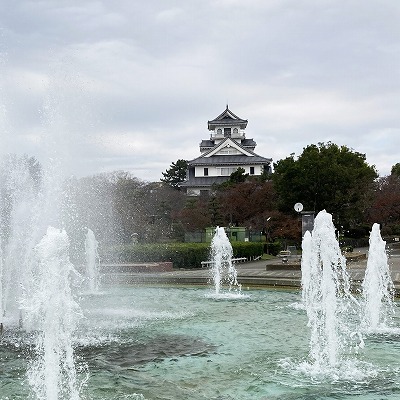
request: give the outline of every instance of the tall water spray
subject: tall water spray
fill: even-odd
[[[86,269],[86,273],[87,285],[90,292],[97,292],[99,287],[99,265],[98,244],[94,232],[90,229],[88,229],[86,234],[85,243]]]
[[[366,270],[364,279],[362,283],[362,298],[363,302],[362,325],[364,329],[375,331],[390,326],[394,311],[394,304],[393,300],[394,292],[394,287],[389,269],[388,259],[386,251],[386,243],[381,237],[379,225],[375,223],[372,227],[369,242],[369,250]]]
[[[2,245],[2,277],[1,281],[2,291],[2,306],[4,319],[11,325],[22,319],[19,306],[19,302],[24,292],[29,292],[33,279],[31,272],[31,254],[39,236],[38,231],[40,226],[39,219],[39,190],[30,169],[29,159],[10,156],[1,166],[1,185],[2,193],[0,207],[0,233]]]
[[[211,250],[212,272],[214,285],[216,295],[220,294],[222,286],[225,282],[229,285],[229,291],[234,290],[240,291],[240,286],[237,280],[237,272],[232,262],[233,252],[232,246],[227,236],[223,227],[217,227],[211,243]]]
[[[308,318],[308,325],[311,329],[310,348],[310,354],[314,371],[321,372],[337,367],[349,352],[350,337],[354,336],[354,332],[350,326],[348,318],[352,313],[351,307],[355,301],[349,291],[349,280],[346,270],[346,263],[335,236],[335,230],[331,215],[322,210],[316,217],[312,234],[306,232],[303,239],[302,272],[302,296]],[[358,336],[360,343],[362,338]]]
[[[0,271],[1,318],[5,332],[18,334],[18,328],[37,334],[36,357],[30,369],[28,380],[32,387],[34,398],[50,400],[61,398],[78,399],[71,347],[74,312],[64,288],[67,278],[62,275],[61,269],[70,270],[70,263],[66,259],[68,252],[64,243],[52,230],[46,230],[50,226],[65,226],[62,209],[69,200],[64,194],[64,183],[65,163],[73,159],[67,154],[65,141],[70,139],[72,132],[67,129],[62,109],[63,101],[58,101],[58,87],[54,87],[54,92],[48,93],[48,97],[41,111],[42,122],[40,136],[41,141],[38,147],[42,155],[41,164],[33,157],[9,155],[0,160],[0,236],[2,252]],[[1,143],[1,154],[7,147],[7,141],[15,136],[11,133],[3,135],[6,130],[0,125]],[[60,299],[56,301],[56,293],[51,293],[52,289],[57,290]]]
[[[33,290],[26,299],[22,301],[22,306],[30,320],[30,325],[35,328],[37,335],[35,342],[35,355],[28,372],[28,379],[37,399],[52,400],[64,399],[77,400],[79,396],[74,359],[72,340],[80,310],[72,295],[71,286],[71,280],[76,273],[69,259],[69,240],[65,231],[61,231],[53,227],[49,227],[45,236],[35,248],[36,256],[34,269],[35,279]]]
[[[4,307],[3,304],[3,256],[2,245],[1,228],[0,230],[0,336],[1,336],[3,329]]]

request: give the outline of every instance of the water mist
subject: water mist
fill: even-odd
[[[372,227],[369,240],[370,244],[366,270],[364,279],[362,283],[362,290],[363,310],[361,322],[364,329],[368,331],[375,331],[389,327],[391,324],[394,311],[394,303],[393,299],[394,293],[394,288],[389,269],[387,253],[386,252],[386,243],[382,238],[380,232],[379,225],[375,223]]]

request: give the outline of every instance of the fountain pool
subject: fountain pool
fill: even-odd
[[[350,366],[346,379],[335,376],[319,378],[302,369],[302,365],[308,359],[310,336],[306,315],[299,292],[269,290],[247,290],[245,299],[218,299],[208,297],[212,288],[196,287],[153,287],[104,285],[98,294],[83,295],[80,301],[83,317],[74,338],[74,343],[81,399],[105,400],[142,399],[241,399],[290,400],[299,399],[400,399],[400,367],[398,360],[400,337],[399,333],[371,334],[365,337],[365,348],[353,357],[358,361],[353,371]],[[1,340],[0,353],[0,400],[30,399],[26,374],[30,353],[31,335],[6,329]]]

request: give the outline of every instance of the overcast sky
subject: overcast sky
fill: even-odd
[[[228,104],[232,112],[249,123],[245,134],[257,142],[256,153],[277,161],[294,153],[299,156],[307,145],[330,141],[365,154],[370,165],[375,165],[380,175],[388,175],[392,166],[400,160],[400,0],[107,0],[99,1],[77,0],[0,0],[0,153],[24,153],[37,157],[44,165],[51,156],[67,160],[65,173],[80,176],[125,169],[142,180],[157,181],[170,164],[178,159],[192,159],[200,155],[199,142],[209,137],[207,122],[220,114]]]

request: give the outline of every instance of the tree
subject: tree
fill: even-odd
[[[168,241],[173,234],[172,230],[178,213],[183,207],[187,197],[181,192],[159,183],[148,183],[133,176],[128,172],[117,171],[115,172],[77,179],[71,179],[68,184],[67,198],[71,200],[69,207],[66,211],[68,227],[68,232],[74,231],[73,238],[78,238],[82,242],[81,236],[86,232],[86,227],[92,229],[95,233],[99,243],[109,245],[132,243],[133,239],[143,242],[155,242]]]
[[[270,213],[275,207],[275,194],[271,182],[261,182],[255,179],[225,187],[220,187],[217,193],[221,211],[223,217],[226,225],[244,226],[258,230],[262,230],[264,224],[262,223],[264,213]]]
[[[229,181],[231,184],[235,184],[245,182],[249,175],[245,173],[245,169],[241,167],[240,167],[230,175]]]
[[[215,184],[214,187],[215,190],[224,190],[234,186],[240,183],[243,183],[247,181],[249,177],[249,174],[245,173],[245,169],[241,167],[240,167],[235,170],[235,171],[231,173],[228,180],[220,184]]]
[[[388,176],[382,177],[377,181],[374,196],[374,200],[371,207],[368,211],[368,222],[370,227],[375,222],[381,224],[382,234],[400,234],[400,177],[393,174]]]
[[[180,183],[186,179],[186,173],[188,166],[188,162],[182,159],[178,159],[176,162],[171,164],[170,168],[163,172],[162,171],[163,178],[160,179],[161,181],[175,189],[180,190]]]
[[[177,219],[181,224],[184,230],[188,232],[202,230],[211,225],[211,219],[208,198],[203,197],[193,198],[187,198],[185,206],[177,213]]]
[[[293,210],[293,205],[297,202],[302,202],[306,210],[318,212],[325,209],[333,215],[339,225],[355,225],[363,219],[364,213],[372,199],[372,184],[378,176],[375,167],[367,164],[365,155],[354,151],[345,146],[339,146],[328,141],[327,145],[323,143],[307,146],[296,160],[294,154],[274,164],[275,171],[272,178],[279,198],[279,206],[282,211],[288,212]]]
[[[391,175],[393,175],[399,177],[400,177],[400,163],[396,163],[396,164],[392,166],[391,171]]]

